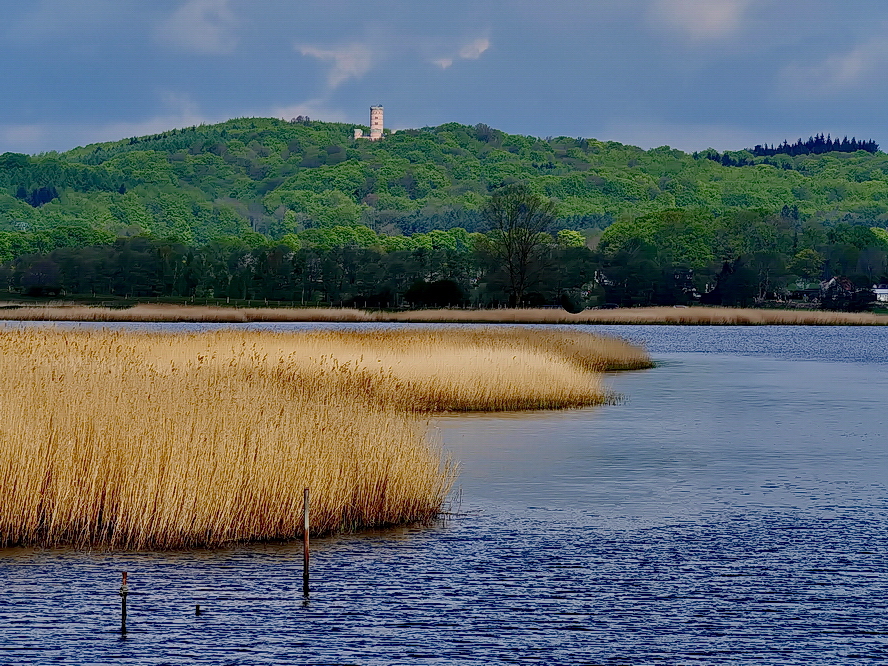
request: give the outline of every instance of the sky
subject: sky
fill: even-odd
[[[888,149],[888,3],[882,0],[536,0],[374,0],[362,2],[333,0],[33,0],[25,2],[0,1],[0,151],[36,153],[246,116],[294,117],[302,114],[318,120],[367,124],[370,104],[384,104],[386,128],[405,129],[453,122],[488,125],[513,134],[584,137],[651,148],[666,145],[686,151],[707,149],[732,150],[824,133],[875,140]]]

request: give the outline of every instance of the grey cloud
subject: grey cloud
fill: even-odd
[[[655,0],[651,5],[649,19],[656,28],[662,26],[678,32],[682,35],[697,40],[719,39],[737,33],[744,27],[748,11],[755,0]]]
[[[186,50],[212,54],[222,54],[231,52],[237,44],[237,17],[228,0],[188,0],[157,27],[155,34],[158,39]]]
[[[888,64],[888,39],[884,35],[884,30],[880,30],[878,35],[865,40],[847,50],[833,54],[817,62],[794,62],[784,67],[781,72],[781,81],[788,92],[806,97],[827,97],[838,93],[865,89],[872,92],[875,85],[884,89],[884,72]]]
[[[487,37],[479,37],[464,44],[454,53],[432,59],[431,62],[443,69],[446,69],[453,65],[454,61],[458,59],[476,60],[491,47],[491,40]]]
[[[316,58],[322,61],[330,63],[330,68],[327,78],[327,87],[332,89],[337,87],[349,79],[361,77],[371,69],[374,63],[374,52],[368,45],[360,43],[353,43],[347,45],[325,48],[309,45],[297,45],[297,48],[302,55]]]

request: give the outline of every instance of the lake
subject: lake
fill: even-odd
[[[301,596],[302,553],[300,543],[245,546],[209,551],[121,554],[25,549],[0,550],[0,663],[5,664],[413,664],[724,664],[848,664],[888,660],[888,334],[882,328],[588,326],[646,344],[659,366],[652,370],[609,375],[608,384],[625,398],[615,405],[570,411],[451,416],[435,419],[433,433],[462,465],[447,518],[439,524],[315,540],[311,599]],[[130,571],[127,636],[119,634],[120,570]],[[257,328],[292,329],[301,325],[253,325]]]

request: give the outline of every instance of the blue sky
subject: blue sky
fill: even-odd
[[[796,139],[820,132],[874,139],[887,148],[888,54],[888,4],[881,0],[563,0],[456,0],[433,4],[414,0],[336,1],[156,0],[150,3],[127,0],[0,0],[0,73],[4,97],[0,105],[0,150],[34,153],[247,115],[289,117],[304,115],[323,120],[367,124],[370,104],[384,104],[387,127],[397,129],[455,122],[487,124],[508,132],[544,136],[581,136],[651,147],[667,145],[689,151],[711,147],[723,150]]]

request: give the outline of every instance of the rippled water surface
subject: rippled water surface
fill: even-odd
[[[463,465],[449,520],[438,525],[315,541],[311,600],[301,598],[301,545],[265,545],[172,554],[103,554],[13,549],[0,552],[0,664],[390,664],[538,664],[850,664],[888,661],[888,330],[877,328],[596,326],[647,345],[660,364],[655,370],[610,376],[609,385],[627,397],[623,404],[575,411],[445,417],[435,421],[438,436]],[[119,634],[119,570],[130,571],[129,634]]]

